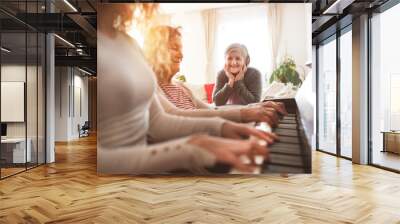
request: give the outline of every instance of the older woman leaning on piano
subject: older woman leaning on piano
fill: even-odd
[[[243,106],[229,109],[225,108],[214,108],[197,98],[184,84],[173,81],[173,78],[180,69],[180,64],[183,57],[181,35],[179,28],[175,28],[170,26],[157,26],[150,29],[145,38],[144,49],[145,54],[152,68],[156,75],[160,89],[160,100],[165,110],[169,113],[193,117],[207,117],[218,116],[236,122],[266,122],[274,126],[278,120],[278,113],[285,114],[286,112],[283,104],[272,102],[263,103],[246,107]]]
[[[104,173],[132,174],[161,173],[178,169],[185,169],[195,172],[202,171],[204,167],[212,166],[217,162],[227,163],[240,170],[249,171],[254,170],[252,164],[246,164],[239,159],[243,154],[251,158],[257,155],[267,155],[265,145],[256,140],[242,140],[243,137],[255,136],[266,141],[271,141],[274,136],[245,125],[238,124],[219,118],[192,118],[173,115],[166,113],[160,103],[160,96],[156,91],[156,84],[153,72],[148,65],[140,48],[136,41],[126,34],[126,29],[132,19],[132,11],[141,10],[147,19],[155,9],[157,5],[149,4],[101,4],[99,7],[98,30],[98,85],[101,90],[98,94],[98,114],[99,120],[97,166],[99,172]]]
[[[260,101],[262,85],[261,82],[261,74],[256,68],[248,67],[250,62],[250,57],[247,49],[245,45],[237,43],[229,45],[225,51],[225,60],[224,69],[219,72],[217,76],[215,88],[213,94],[213,100],[217,106],[229,104],[238,105],[247,105],[252,103],[256,103]]]

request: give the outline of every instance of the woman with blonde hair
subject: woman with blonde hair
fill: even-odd
[[[154,13],[157,5],[151,4],[100,4],[98,14],[98,118],[99,122],[98,137],[98,172],[105,173],[134,174],[160,173],[180,169],[184,169],[194,172],[201,172],[206,167],[212,166],[217,162],[227,163],[240,170],[247,171],[253,170],[253,164],[245,164],[239,157],[246,156],[252,158],[256,155],[267,156],[267,148],[257,140],[240,140],[252,135],[267,141],[267,134],[252,128],[240,125],[218,118],[189,118],[168,114],[163,110],[156,92],[156,82],[152,70],[148,65],[137,42],[126,34],[126,30],[132,20],[134,10],[140,10],[139,17],[133,19],[148,18]],[[237,139],[226,139],[221,137],[239,138]]]
[[[210,105],[205,103],[194,95],[191,90],[182,83],[174,80],[173,78],[180,70],[180,65],[183,57],[180,27],[177,28],[169,26],[164,25],[152,27],[148,32],[145,39],[143,48],[147,59],[156,75],[161,94],[160,99],[165,110],[169,113],[193,117],[195,116],[204,117],[217,116],[237,122],[257,122],[262,121],[267,122],[271,125],[276,125],[278,118],[277,112],[285,114],[284,106],[273,102],[266,103],[255,107],[243,107],[231,109],[214,108]]]

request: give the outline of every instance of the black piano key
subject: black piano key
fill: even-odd
[[[288,136],[279,136],[278,134],[279,139],[278,141],[282,143],[286,143],[299,144],[300,142],[298,137]]]
[[[262,173],[303,173],[306,171],[303,168],[299,167],[282,166],[278,165],[272,165],[272,164],[270,165],[266,167],[264,167],[263,171],[262,169]]]
[[[270,147],[274,147],[289,148],[299,149],[299,150],[301,149],[301,145],[300,144],[286,143],[278,141],[274,143],[268,146]]]
[[[276,128],[271,130],[280,138],[274,144],[268,145],[269,153],[269,158],[263,162],[261,169],[262,173],[302,173],[309,172],[311,166],[307,164],[307,159],[311,155],[305,151],[309,148],[306,141],[301,141],[304,137],[304,132],[301,132],[302,128],[300,120],[300,114],[296,113],[298,112],[297,105],[294,99],[284,99],[279,101],[285,103],[287,110],[290,114],[281,116]]]
[[[265,161],[266,165],[269,164],[279,165],[297,167],[303,167],[303,161],[301,156],[288,155],[278,154],[270,154],[269,157],[268,161]]]
[[[278,148],[276,149],[286,148],[294,150],[299,150],[300,152],[301,148],[298,144],[288,143],[276,142],[274,143],[273,144],[268,146],[270,148]]]
[[[277,128],[273,130],[274,133],[278,135],[278,137],[281,136],[291,136],[296,137],[298,136],[298,132],[299,131],[295,130],[286,129]]]
[[[301,147],[298,145],[293,144],[289,144],[279,145],[279,143],[275,143],[275,144],[268,146],[269,152],[272,153],[286,154],[295,155],[299,156],[302,155],[301,151]]]

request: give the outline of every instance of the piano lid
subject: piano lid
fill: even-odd
[[[298,108],[300,114],[299,114],[306,136],[308,141],[311,147],[313,148],[314,122],[314,117],[315,108],[314,110],[315,101],[316,97],[313,91],[313,76],[310,71],[310,73],[305,79],[303,83],[296,94],[295,98]]]

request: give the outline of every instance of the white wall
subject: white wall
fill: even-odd
[[[83,125],[88,119],[88,78],[82,74],[79,70],[69,67],[56,67],[55,102],[55,118],[56,122],[55,141],[67,141],[77,139],[79,135],[78,130],[78,124]],[[80,114],[79,105],[81,105],[82,112]]]
[[[41,67],[20,65],[18,64],[5,64],[1,66],[1,81],[13,81],[24,82],[26,85],[26,107],[21,108],[27,117],[25,122],[7,122],[7,137],[14,138],[19,138],[27,136],[31,143],[32,161],[36,161],[37,155],[36,153],[39,153],[39,164],[44,162],[44,127],[45,123],[44,118],[44,83],[43,81],[44,75]],[[7,110],[11,108],[1,108],[1,110]],[[1,97],[7,97],[6,95]]]
[[[27,70],[28,79],[30,80],[30,84],[36,85],[36,80],[33,84],[32,81],[31,75],[36,75],[36,67],[30,66],[25,67],[25,65],[1,65],[1,81],[11,81],[26,82],[25,78]],[[7,137],[25,137],[25,127],[26,122],[7,122]],[[27,103],[34,101],[30,98],[36,98],[36,88],[34,89],[29,88],[27,95],[28,96]],[[28,113],[27,118],[29,122],[28,129],[32,126],[31,122],[35,119],[36,122],[36,112],[32,118],[32,113]],[[29,110],[29,112],[33,109],[36,109],[36,104],[33,104]],[[28,137],[30,132],[32,131],[28,130]],[[6,108],[1,108],[2,110],[6,110]]]
[[[77,130],[78,123],[81,127],[83,125],[85,121],[88,121],[88,80],[87,76],[84,77],[75,73],[74,78],[75,93],[74,91],[75,96],[73,96],[75,102],[74,103],[74,107],[75,113],[72,114],[73,119],[71,120],[72,122],[71,126],[72,128],[71,133],[74,139],[75,138],[79,136],[78,129]],[[80,90],[80,93],[77,92],[77,90]],[[79,93],[80,95],[80,99],[79,98]],[[80,103],[79,100],[81,101]]]
[[[56,67],[55,70],[55,141],[68,141],[69,124],[68,126],[69,108],[69,104],[68,100],[69,100],[68,90],[70,81],[69,71],[69,67]]]

